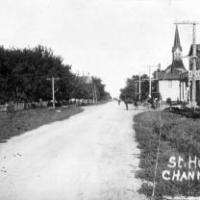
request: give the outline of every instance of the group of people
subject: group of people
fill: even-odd
[[[150,108],[150,107],[154,109],[156,109],[159,105],[160,102],[158,98],[149,98],[146,103],[148,103],[148,107]],[[125,105],[127,111],[129,108],[128,103],[129,105],[130,101],[124,100],[123,101]],[[132,102],[134,106],[134,107],[137,111],[138,107],[138,101],[136,100]],[[121,99],[118,99],[118,105],[120,105],[121,101]]]
[[[130,103],[126,100],[123,100],[127,111],[129,109],[128,104]],[[137,108],[138,110],[138,101],[134,101],[133,104],[136,110]],[[118,99],[118,105],[120,105],[121,101],[122,100]]]
[[[150,104],[151,108],[156,109],[158,107],[159,107],[160,102],[158,98],[150,98],[146,101]]]

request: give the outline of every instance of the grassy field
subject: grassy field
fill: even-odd
[[[145,194],[149,197],[152,193],[152,185],[154,174],[156,155],[158,144],[159,134],[161,130],[161,139],[158,163],[158,167],[156,179],[156,186],[155,195],[157,199],[161,199],[163,195],[167,195],[172,196],[176,195],[195,196],[200,196],[200,180],[195,179],[191,180],[185,178],[177,180],[172,178],[172,169],[169,169],[169,157],[174,156],[178,159],[180,155],[184,160],[184,165],[181,169],[178,165],[173,169],[176,173],[179,169],[181,175],[184,171],[188,172],[188,162],[189,156],[196,156],[200,158],[200,119],[192,119],[166,111],[161,111],[160,113],[157,111],[148,111],[150,112],[141,113],[134,117],[135,122],[134,127],[136,131],[136,138],[139,143],[139,147],[141,150],[140,166],[141,170],[137,174],[138,177],[144,180],[144,182],[140,190],[140,192]],[[171,180],[164,180],[162,174],[164,170],[170,170],[170,175],[168,174]],[[194,167],[190,170],[199,170],[199,166],[191,166]],[[161,121],[159,120],[161,116]]]
[[[0,142],[4,142],[11,137],[14,136],[21,134],[25,132],[36,128],[44,124],[47,124],[52,122],[66,119],[73,115],[78,113],[82,111],[82,108],[73,106],[68,107],[56,109],[56,110],[45,108],[27,110],[16,112],[8,113],[4,112],[0,112]]]

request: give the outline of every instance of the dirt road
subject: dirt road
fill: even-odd
[[[137,145],[134,139],[134,133],[132,127],[133,124],[132,119],[135,112],[133,109],[126,111],[124,105],[118,106],[116,102],[112,102],[103,105],[87,107],[85,111],[66,120],[46,125],[22,135],[11,139],[6,143],[0,145],[0,199],[3,200],[134,200],[141,200],[145,199],[143,195],[139,195],[137,191],[140,185],[140,181],[134,177],[135,172],[138,168],[138,152]]]

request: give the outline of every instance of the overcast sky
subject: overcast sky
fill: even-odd
[[[194,20],[200,22],[200,0],[96,0],[7,0],[5,1],[1,0],[0,13],[0,44],[6,47],[12,47],[23,48],[28,46],[33,47],[39,44],[52,48],[55,54],[62,56],[65,64],[71,64],[74,72],[88,73],[100,77],[106,85],[106,89],[114,96],[119,95],[119,89],[125,85],[126,78],[138,73],[148,73],[148,65],[155,65],[160,63],[163,69],[167,67],[171,62],[172,57],[171,50],[173,44],[175,27],[173,23],[178,20]],[[184,56],[188,53],[190,44],[192,40],[192,27],[188,26],[179,26],[180,37]],[[200,42],[199,38],[200,34],[200,24],[197,28],[197,42]],[[187,59],[185,62],[187,67]]]

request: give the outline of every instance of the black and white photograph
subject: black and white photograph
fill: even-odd
[[[0,0],[1,4],[0,9],[0,200],[200,200],[200,1],[196,0],[11,0]]]

